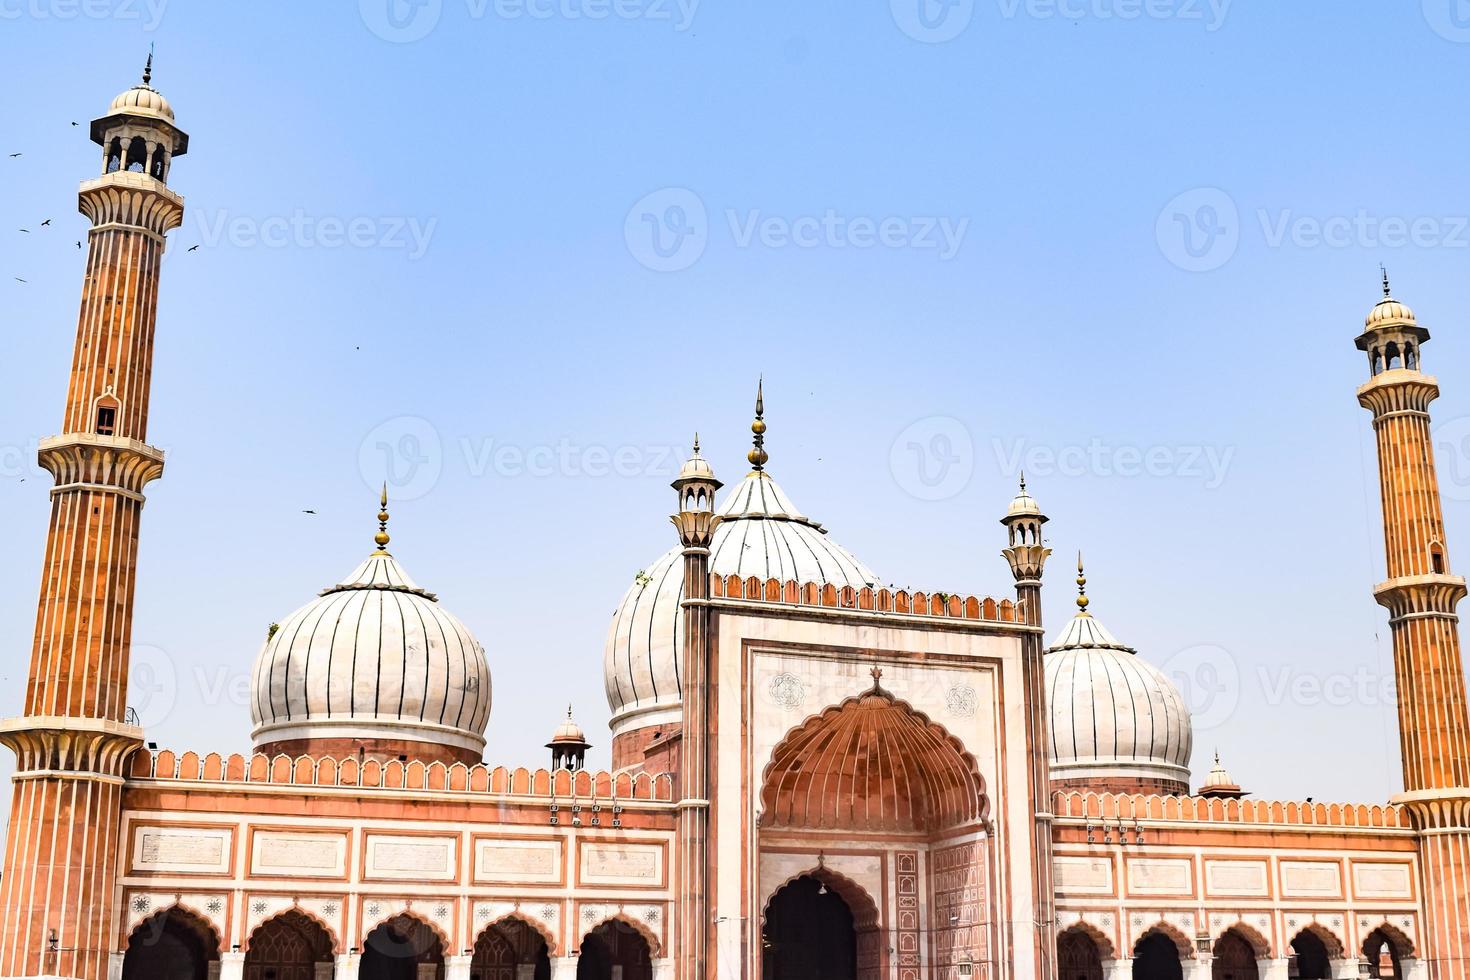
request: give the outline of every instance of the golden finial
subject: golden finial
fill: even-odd
[[[693,455],[698,456],[700,453],[700,444],[698,431],[694,432],[693,449]]]
[[[144,87],[148,87],[151,83],[153,54],[153,44],[150,44],[150,50],[142,77],[142,83]]]
[[[1389,276],[1384,265],[1380,263],[1380,270],[1382,274],[1383,293],[1385,298],[1391,298],[1389,280]]]
[[[386,481],[383,484],[380,500],[380,511],[378,515],[379,529],[374,538],[377,548],[374,555],[388,555],[386,549],[390,539],[386,529],[390,516],[387,510],[388,499]]]
[[[1090,601],[1086,594],[1086,579],[1084,570],[1083,559],[1080,549],[1078,553],[1077,576],[1076,581],[1079,590],[1079,594],[1076,603],[1079,609],[1082,614],[1087,614],[1087,608]]]
[[[751,427],[754,434],[754,445],[747,457],[755,472],[761,472],[769,457],[763,447],[766,425],[763,419],[763,376],[758,382],[755,417]]]
[[[1024,470],[1020,471],[1019,490],[1023,495],[1026,491],[1026,482],[1024,474]]]

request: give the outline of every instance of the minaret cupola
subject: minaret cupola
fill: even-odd
[[[166,184],[172,158],[187,153],[189,136],[176,125],[173,109],[163,95],[151,86],[153,57],[150,52],[141,83],[120,94],[113,100],[107,114],[92,121],[90,131],[92,140],[104,148],[103,175],[121,172],[144,174]]]

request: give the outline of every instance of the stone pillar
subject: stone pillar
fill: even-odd
[[[210,975],[218,980],[242,980],[244,972],[244,964],[245,954],[240,952],[224,952],[220,954],[218,963],[210,963]]]
[[[335,980],[357,980],[359,974],[360,954],[354,953],[348,953],[337,956],[336,962]]]
[[[1329,966],[1333,980],[1359,980],[1361,974],[1362,960],[1357,957],[1349,957],[1339,960],[1331,960]],[[1281,976],[1286,977],[1285,972]]]
[[[126,955],[124,951],[118,951],[110,954],[109,959],[107,976],[108,980],[121,980],[124,961]]]
[[[1290,980],[1290,960],[1285,958],[1277,959],[1269,958],[1257,959],[1259,980]],[[1356,973],[1353,973],[1354,980],[1356,980]]]
[[[1427,963],[1421,959],[1404,959],[1399,963],[1404,980],[1429,980],[1429,971]]]
[[[551,974],[551,980],[576,980],[577,972],[577,958],[572,956],[554,957],[550,958]]]
[[[1182,968],[1183,980],[1213,980],[1213,958],[1206,955],[1199,955],[1194,959],[1182,961]]]
[[[471,972],[472,956],[459,955],[445,957],[445,967],[444,980],[470,980]],[[518,980],[520,980],[519,969],[518,971]]]
[[[1101,965],[1103,970],[1103,980],[1129,980],[1132,976],[1132,960],[1124,958],[1112,960],[1103,960]]]

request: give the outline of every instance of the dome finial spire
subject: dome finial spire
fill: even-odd
[[[374,555],[388,555],[386,550],[390,537],[387,531],[387,526],[390,516],[387,509],[388,499],[386,480],[383,482],[380,500],[380,510],[378,514],[379,529],[374,538],[377,548]]]
[[[1076,584],[1079,592],[1076,602],[1080,614],[1089,615],[1088,608],[1090,601],[1086,594],[1086,579],[1082,553],[1079,549],[1078,556]]]
[[[766,430],[766,425],[763,419],[764,410],[763,405],[763,376],[758,381],[758,386],[755,410],[755,417],[751,427],[754,435],[753,448],[747,456],[755,472],[761,472],[769,457],[764,448],[764,434]]]
[[[145,65],[142,77],[142,85],[148,88],[151,84],[152,72],[152,65],[154,53],[154,46],[150,42],[150,50]]]
[[[1389,275],[1384,265],[1380,262],[1380,269],[1382,276],[1383,294],[1385,298],[1391,298]]]

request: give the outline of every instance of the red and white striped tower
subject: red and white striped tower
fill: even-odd
[[[0,724],[0,738],[18,757],[0,890],[0,976],[105,979],[118,932],[115,884],[124,766],[142,742],[142,730],[127,724],[126,695],[142,489],[163,470],[163,453],[145,443],[159,275],[166,233],[180,225],[184,201],[165,186],[172,158],[187,150],[187,135],[176,127],[169,103],[151,87],[151,56],[141,84],[117,97],[106,115],[91,124],[91,137],[103,147],[102,176],[81,184],[78,207],[92,222],[76,344],[61,434],[41,441],[39,461],[55,478],[24,716]]]
[[[718,518],[715,514],[715,495],[722,485],[700,453],[697,435],[691,456],[672,485],[678,494],[679,510],[672,518],[682,544],[685,598],[682,606],[684,671],[683,716],[679,769],[679,805],[677,828],[677,914],[674,947],[676,980],[707,980],[713,976],[711,909],[712,784],[710,778],[710,747],[714,734],[711,716],[714,683],[709,620],[710,543]],[[759,468],[754,451],[750,459]],[[764,423],[756,419],[763,432]]]
[[[1462,980],[1470,972],[1470,721],[1455,609],[1466,593],[1465,579],[1450,574],[1428,410],[1439,391],[1435,378],[1421,372],[1421,347],[1430,337],[1407,306],[1391,298],[1387,274],[1383,274],[1384,298],[1374,307],[1356,344],[1369,358],[1371,379],[1358,389],[1358,401],[1372,412],[1378,450],[1388,578],[1375,589],[1375,598],[1389,610],[1394,650],[1405,793],[1395,799],[1406,805],[1419,832],[1426,916],[1420,948],[1435,980]]]

